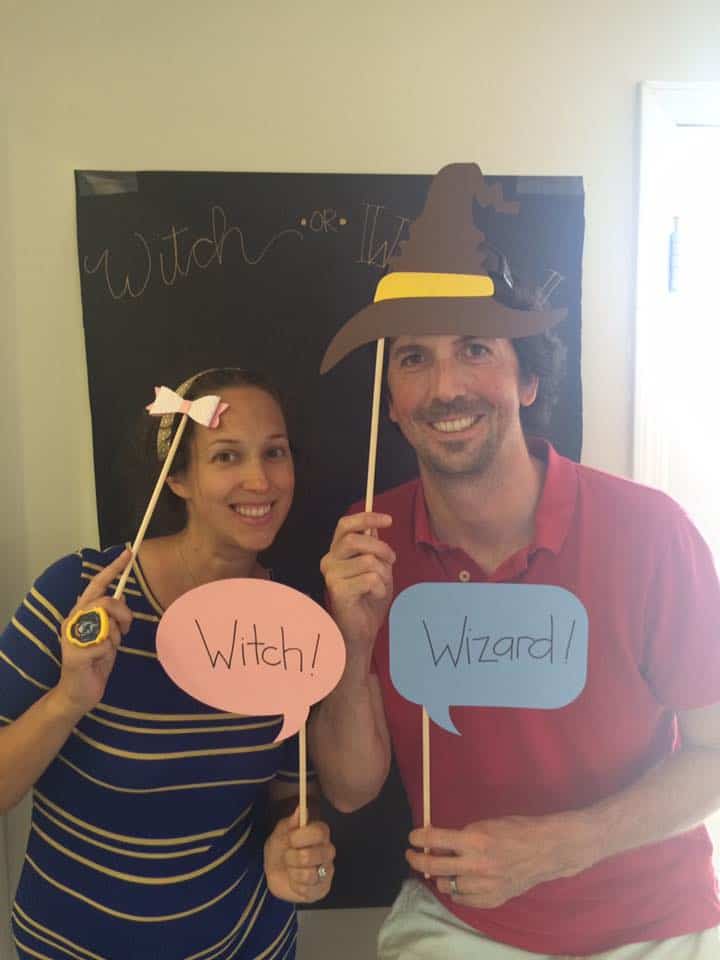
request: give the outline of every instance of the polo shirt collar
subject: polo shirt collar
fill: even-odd
[[[576,465],[573,461],[559,455],[550,443],[541,438],[529,437],[527,442],[531,454],[546,463],[546,472],[542,491],[536,512],[534,540],[529,549],[529,554],[542,548],[559,555],[567,536],[575,509],[578,483]],[[439,551],[454,549],[437,539],[432,531],[421,481],[418,478],[414,501],[414,539],[416,544],[424,543]]]

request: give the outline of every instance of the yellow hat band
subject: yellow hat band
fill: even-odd
[[[444,273],[409,272],[398,271],[385,275],[377,285],[374,301],[411,298],[487,297],[494,296],[494,282],[488,275]]]

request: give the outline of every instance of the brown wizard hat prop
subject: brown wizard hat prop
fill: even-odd
[[[433,179],[423,212],[410,228],[409,238],[390,262],[388,272],[379,280],[373,302],[350,319],[333,338],[322,361],[321,373],[325,373],[356,347],[378,339],[403,335],[461,334],[485,337],[518,338],[540,333],[566,318],[566,310],[537,309],[515,291],[507,260],[487,242],[485,235],[474,223],[473,203],[493,207],[498,213],[517,214],[519,203],[504,201],[500,184],[488,185],[476,163],[446,165]]]

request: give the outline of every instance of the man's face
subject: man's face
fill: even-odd
[[[537,393],[537,377],[525,382],[520,379],[516,354],[509,340],[450,335],[432,336],[402,336],[392,341],[388,364],[388,384],[390,392],[389,416],[399,427],[416,452],[421,465],[432,473],[449,476],[469,476],[483,473],[492,462],[508,436],[521,439],[520,407],[532,404]]]

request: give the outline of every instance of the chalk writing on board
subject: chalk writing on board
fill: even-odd
[[[235,665],[238,669],[241,660],[242,668],[255,666],[280,667],[285,671],[292,670],[301,673],[305,672],[305,664],[302,647],[287,646],[284,626],[279,626],[279,643],[273,644],[260,639],[257,624],[252,624],[252,639],[241,636],[239,646],[240,662],[235,660]],[[213,653],[199,620],[195,619],[196,628],[213,670],[217,668],[220,659],[227,670],[233,669],[233,661],[235,657],[238,625],[237,619],[233,621],[232,636],[229,652],[224,652],[218,646]],[[318,632],[315,641],[309,676],[315,676],[312,672],[317,664],[321,636]]]
[[[188,227],[171,224],[167,232],[149,240],[144,234],[134,231],[131,235],[138,248],[140,264],[132,278],[129,272],[114,268],[112,250],[106,247],[94,261],[87,254],[83,258],[83,271],[90,276],[100,273],[104,278],[108,293],[114,300],[137,299],[146,291],[152,280],[158,278],[165,287],[172,287],[181,279],[186,279],[193,270],[206,270],[213,264],[223,265],[229,250],[239,254],[245,265],[252,266],[259,264],[281,238],[288,237],[303,240],[303,233],[295,228],[286,228],[276,233],[258,249],[251,251],[244,231],[237,225],[228,224],[227,214],[220,205],[212,205],[209,210],[209,230],[207,235],[193,237]]]
[[[441,648],[441,641],[433,639],[426,620],[422,622],[434,668],[438,667],[447,654],[447,662],[458,668],[461,663],[471,666],[475,664],[495,664],[503,662],[520,662],[524,660],[548,660],[551,665],[558,661],[568,663],[576,621],[571,621],[566,641],[556,635],[555,617],[550,613],[547,634],[537,636],[526,634],[494,636],[490,634],[472,636],[472,627],[468,625],[468,616],[464,617],[456,648],[448,641]]]
[[[345,227],[348,223],[347,218],[339,215],[337,211],[333,208],[315,209],[310,217],[302,217],[300,221],[300,225],[309,229],[314,233],[338,233],[338,227]]]
[[[395,252],[404,230],[410,219],[403,216],[384,213],[385,208],[381,205],[366,202],[359,260],[357,262],[376,267],[380,270],[384,270]]]

